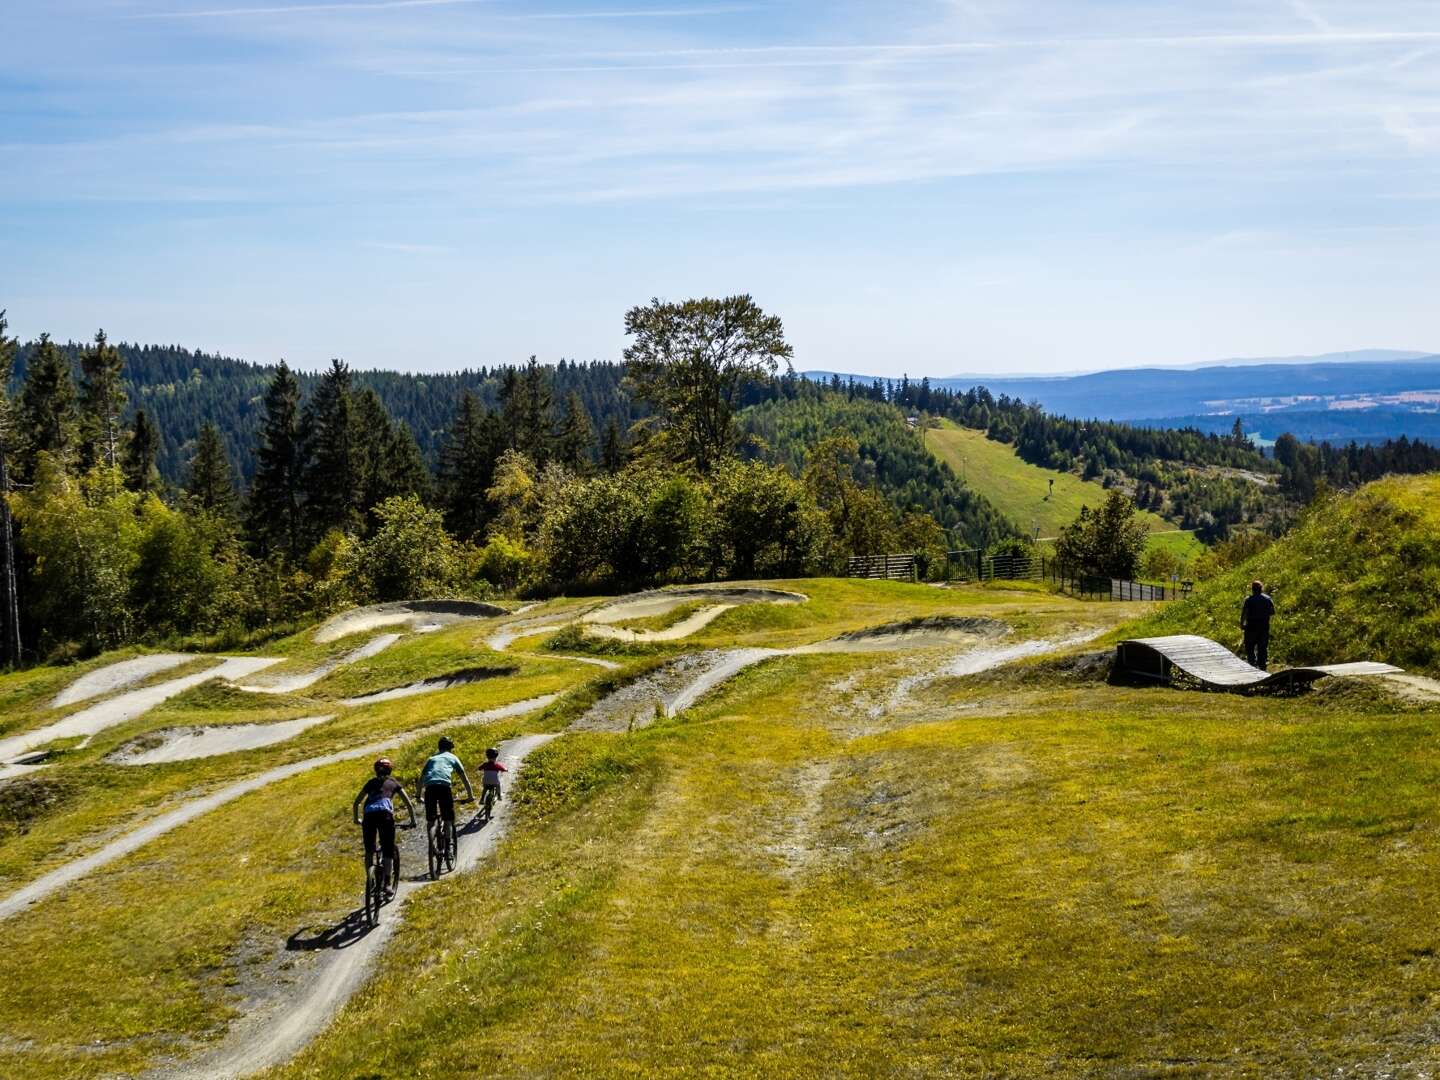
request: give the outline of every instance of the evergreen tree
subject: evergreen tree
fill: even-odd
[[[213,423],[207,422],[201,429],[191,462],[189,481],[185,489],[193,507],[232,520],[236,512],[236,496],[231,465],[219,432]]]
[[[415,496],[422,504],[430,505],[434,497],[432,477],[410,426],[402,421],[392,421],[387,437],[386,455],[390,465],[390,497]]]
[[[83,471],[100,464],[112,469],[120,463],[122,444],[122,418],[126,397],[122,382],[123,364],[119,351],[109,344],[103,329],[96,333],[93,346],[83,351],[80,358],[83,380],[80,392],[80,464]]]
[[[461,398],[441,453],[439,484],[439,499],[445,514],[447,528],[461,539],[471,539],[483,531],[489,519],[486,494],[493,481],[495,464],[506,443],[505,424],[498,414],[483,410],[474,394],[466,390]]]
[[[255,451],[255,471],[249,497],[249,536],[254,547],[262,554],[280,550],[294,559],[300,554],[302,487],[306,458],[300,423],[300,389],[298,380],[282,360],[266,392],[264,401],[265,417]]]
[[[0,310],[0,549],[0,619],[0,654],[7,666],[13,668],[19,665],[21,656],[18,585],[15,554],[15,536],[8,496],[11,488],[9,470],[14,430],[11,405],[7,391],[19,342],[6,336],[7,323],[4,310]]]
[[[336,358],[322,377],[306,410],[304,424],[309,459],[302,479],[306,508],[305,520],[310,539],[317,539],[330,529],[356,530],[361,518],[362,452],[357,428],[355,402],[348,365]]]
[[[160,444],[160,434],[143,409],[136,412],[131,433],[123,455],[122,466],[126,487],[141,494],[158,489],[159,479],[156,462]]]
[[[580,400],[579,394],[572,390],[566,397],[564,410],[554,438],[554,454],[557,461],[577,472],[584,472],[591,466],[594,434],[590,417]]]
[[[601,446],[600,461],[602,468],[609,473],[616,473],[624,467],[627,456],[625,442],[617,421],[612,414],[606,424]]]
[[[72,453],[76,432],[76,396],[70,364],[46,333],[42,334],[32,358],[20,396],[16,428],[22,443],[16,462],[17,479],[27,483],[34,477],[36,458],[41,452],[48,453],[64,464]]]
[[[551,418],[552,394],[548,370],[539,364],[535,356],[531,356],[523,370],[507,369],[499,395],[503,423],[508,447],[524,454],[537,466],[545,464],[551,456]]]

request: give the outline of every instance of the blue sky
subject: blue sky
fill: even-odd
[[[356,365],[426,370],[524,359],[618,358],[624,309],[651,298],[746,291],[785,320],[799,366],[891,374],[1048,371],[1377,347],[1440,348],[1440,4],[1430,0],[1144,0],[826,0],[593,0],[6,0],[6,63],[0,79],[0,301],[17,333],[170,342],[313,367],[338,354]]]

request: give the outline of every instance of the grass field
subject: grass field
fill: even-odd
[[[1119,687],[1064,657],[1025,661],[964,678],[943,672],[955,649],[771,656],[673,719],[627,732],[568,732],[538,751],[510,795],[519,810],[511,836],[481,869],[416,893],[373,976],[312,1045],[266,1077],[338,1079],[386,1076],[1207,1076],[1422,1075],[1440,1065],[1432,1030],[1440,988],[1440,806],[1439,711],[1390,697],[1377,683],[1338,683],[1297,699],[1259,699]],[[283,988],[297,958],[283,944],[335,925],[354,904],[359,878],[348,800],[365,773],[364,761],[334,764],[243,795],[5,921],[0,980],[0,1075],[49,1078],[135,1075],[213,1044],[239,1015]],[[607,652],[618,672],[563,661],[531,638],[502,655],[516,672],[435,694],[354,708],[286,743],[239,755],[129,769],[100,760],[125,739],[176,723],[230,723],[313,711],[346,694],[499,660],[474,624],[416,636],[289,699],[251,702],[213,684],[194,689],[19,782],[56,784],[61,795],[0,834],[0,895],[183,799],[276,765],[392,733],[399,773],[411,781],[432,741],[402,734],[450,718],[465,750],[523,732],[560,731],[598,694],[684,649],[803,646],[851,630],[922,617],[985,615],[1013,626],[1009,641],[1112,629],[1148,607],[1078,601],[1037,589],[818,580],[777,583],[811,596],[806,604],[737,606],[682,643]],[[532,716],[468,726],[458,718],[479,709],[557,690],[568,696]],[[32,708],[65,677],[56,671],[0,677],[0,696]]]
[[[962,428],[945,419],[940,427],[928,429],[924,436],[927,447],[966,481],[971,488],[991,502],[1027,536],[1055,537],[1061,528],[1076,519],[1083,505],[1098,509],[1108,494],[1099,482],[1085,480],[1073,474],[1039,467],[1023,461],[1009,445],[988,439],[983,431]],[[1152,512],[1142,511],[1140,515],[1154,535],[1151,544],[1162,546],[1185,559],[1204,549],[1191,532],[1178,530],[1174,524]]]

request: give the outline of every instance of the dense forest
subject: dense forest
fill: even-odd
[[[793,376],[780,322],[743,297],[638,307],[628,314],[625,364],[527,364],[432,378],[352,371],[339,360],[318,376],[209,358],[177,349],[118,348],[100,332],[87,346],[61,346],[44,337],[24,347],[0,332],[0,469],[5,659],[10,664],[137,641],[189,641],[216,646],[267,636],[344,605],[424,595],[470,595],[625,587],[676,581],[835,572],[849,555],[915,550],[939,557],[948,543],[939,515],[963,542],[985,543],[1008,530],[992,509],[938,471],[897,409],[822,402],[824,393]],[[849,409],[864,440],[825,427],[826,408]],[[758,424],[741,421],[750,406]]]

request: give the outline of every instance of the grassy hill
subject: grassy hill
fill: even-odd
[[[1191,600],[1167,608],[1139,628],[1152,633],[1190,632],[1212,637],[1231,647],[1239,646],[1238,610],[1252,577],[1267,582],[1277,605],[1270,654],[1273,662],[1292,664],[1374,659],[1418,669],[1440,669],[1440,473],[1375,481],[1349,496],[1335,497],[1311,509],[1293,533],[1242,566],[1199,587]]]
[[[201,686],[62,753],[42,770],[0,784],[0,902],[26,883],[221,785],[244,785],[241,795],[1,920],[0,1074],[43,1080],[130,1075],[173,1064],[210,1076],[195,1059],[221,1040],[262,1038],[270,1012],[327,990],[317,974],[367,941],[353,920],[361,873],[349,803],[374,753],[334,762],[326,756],[381,738],[410,785],[443,723],[469,764],[479,748],[522,733],[560,733],[506,781],[510,832],[478,867],[415,891],[359,988],[301,1053],[264,1073],[275,1078],[628,1075],[787,1076],[1284,1076],[1421,1074],[1433,1064],[1434,1003],[1440,990],[1433,912],[1440,901],[1439,709],[1386,698],[1382,685],[1334,686],[1298,699],[1243,698],[1107,685],[1088,662],[1060,655],[963,677],[944,673],[965,648],[774,652],[673,718],[596,730],[571,724],[598,696],[648,677],[664,656],[715,649],[794,649],[864,627],[1002,622],[1013,629],[980,650],[1112,629],[1146,608],[1022,590],[809,579],[775,584],[809,601],[733,607],[682,643],[606,652],[618,671],[572,662],[542,644],[583,602],[554,600],[515,618],[533,634],[496,654],[487,622],[413,634],[281,701]],[[251,723],[299,713],[336,715],[295,739],[241,753],[134,768],[105,761],[114,748],[181,726]],[[7,724],[29,726],[53,719],[52,696],[84,669],[79,666],[0,675]],[[453,670],[458,661],[516,666],[511,674],[429,694],[345,709],[342,696]],[[1398,558],[1434,555],[1434,514],[1422,506],[1393,537]],[[300,669],[354,648],[300,636],[273,651]],[[553,706],[504,719],[480,711],[557,691]],[[1408,513],[1437,494],[1432,486],[1387,499]],[[261,771],[309,762],[314,767],[260,784]],[[424,863],[407,833],[407,874]]]
[[[970,488],[986,498],[1027,536],[1033,536],[1038,526],[1040,537],[1052,537],[1077,517],[1082,506],[1098,507],[1106,497],[1106,489],[1099,483],[1025,462],[1006,444],[989,439],[983,431],[963,428],[943,419],[940,427],[927,430],[924,436],[927,447],[961,477]],[[1151,542],[1165,546],[1186,559],[1203,549],[1192,533],[1177,530],[1173,523],[1149,511],[1140,512],[1151,532],[1164,536]]]

